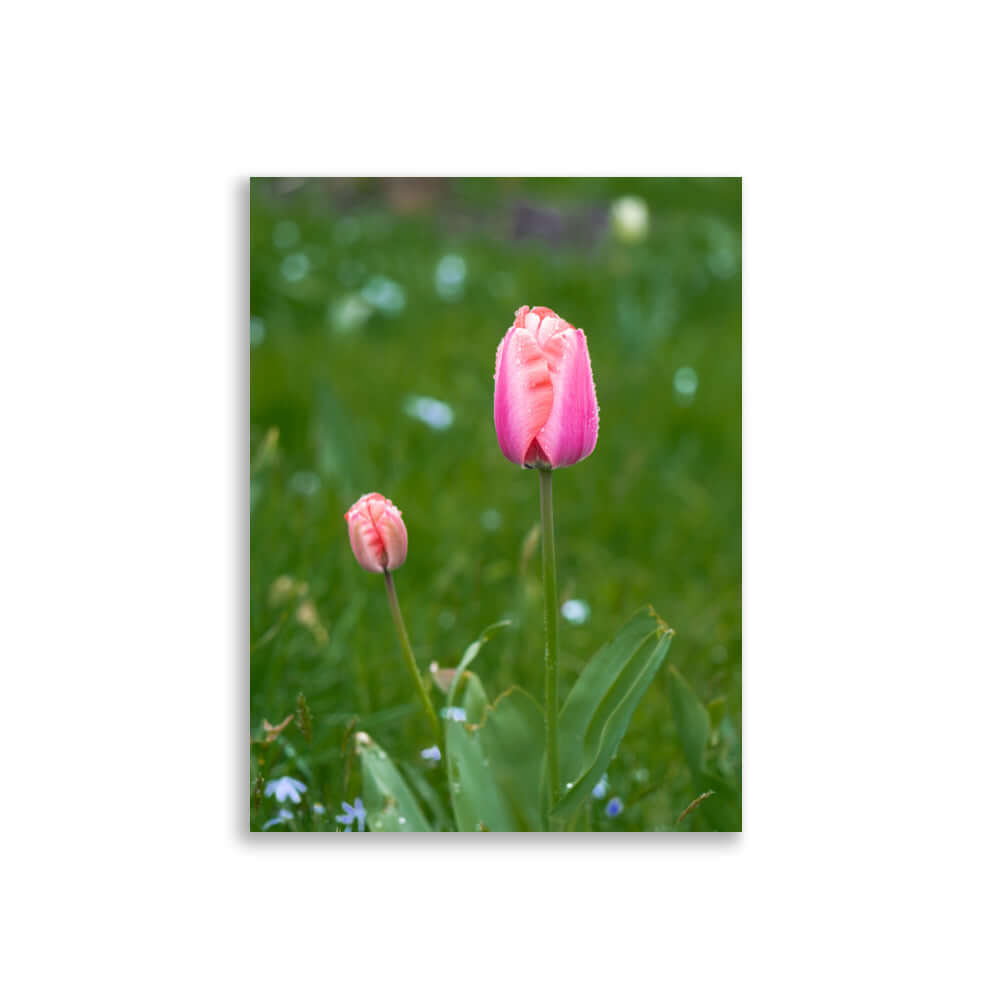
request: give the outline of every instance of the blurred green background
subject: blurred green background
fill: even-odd
[[[272,830],[337,829],[332,815],[357,792],[358,777],[344,744],[349,728],[368,730],[395,759],[426,768],[418,753],[430,740],[398,648],[380,577],[360,570],[350,551],[343,513],[363,492],[380,491],[401,507],[409,533],[408,561],[394,576],[419,664],[451,667],[485,626],[505,617],[514,621],[487,644],[474,666],[492,698],[515,682],[543,700],[538,475],[506,462],[497,447],[492,414],[495,350],[519,305],[546,305],[587,333],[600,408],[600,437],[592,457],[554,476],[563,696],[590,655],[647,602],[677,631],[668,660],[683,673],[711,714],[713,759],[739,786],[741,706],[741,185],[739,179],[594,179],[254,179],[250,191],[250,361],[251,507],[250,530],[251,724],[256,738],[294,712],[301,692],[311,712],[311,741],[292,721],[272,742],[252,744],[252,779],[295,775],[309,787],[305,802]],[[595,809],[595,830],[739,829],[739,810],[699,808],[678,825],[678,817],[697,792],[676,739],[664,669],[645,695],[609,773],[607,800],[618,795],[625,809],[614,819]],[[257,788],[250,825],[258,830],[279,808]]]

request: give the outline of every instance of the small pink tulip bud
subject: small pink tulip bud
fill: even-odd
[[[379,493],[370,493],[360,497],[344,515],[348,526],[351,547],[358,562],[366,570],[379,573],[396,569],[404,563],[407,552],[407,534],[400,510]]]
[[[496,359],[494,414],[498,441],[502,452],[511,461],[525,467],[557,468],[573,465],[590,455],[596,446],[598,431],[598,407],[587,343],[583,330],[574,328],[548,308],[522,306],[516,313],[514,322],[499,345]]]

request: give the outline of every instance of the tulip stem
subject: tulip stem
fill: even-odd
[[[545,642],[545,725],[548,774],[548,809],[550,814],[559,797],[558,724],[558,662],[557,599],[552,481],[552,469],[541,468],[540,473],[540,494]]]
[[[430,722],[436,744],[441,747],[441,732],[440,723],[434,709],[427,690],[422,680],[410,643],[400,608],[391,572],[387,569],[384,573],[388,598],[397,633],[410,673],[419,693],[422,704]]]

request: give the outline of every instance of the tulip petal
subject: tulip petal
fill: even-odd
[[[395,569],[405,561],[407,550],[407,534],[405,525],[401,517],[393,515],[392,511],[386,508],[374,523],[384,548],[385,568],[389,570]]]
[[[586,340],[583,330],[570,328],[549,337],[542,348],[548,363],[553,392],[553,400],[548,418],[537,434],[537,445],[553,468],[569,466],[585,458],[592,453],[596,445],[599,421],[596,394]]]
[[[539,346],[532,330],[513,326],[508,331],[498,348],[495,378],[495,397],[494,406],[495,426],[501,451],[511,461],[523,466],[536,438],[548,419],[553,405],[553,386],[547,358]],[[525,317],[526,324],[531,324],[533,317],[530,313]],[[534,327],[538,326],[538,318],[534,317]],[[522,316],[519,309],[517,320]]]

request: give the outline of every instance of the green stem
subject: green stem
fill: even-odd
[[[545,726],[548,773],[548,801],[550,814],[559,796],[558,725],[558,658],[557,601],[553,504],[552,495],[552,470],[542,468],[540,472],[540,493],[545,635]]]
[[[432,705],[428,692],[422,681],[420,674],[410,643],[400,608],[393,580],[390,571],[386,570],[384,574],[389,603],[396,629],[406,662],[421,699],[422,704],[430,722],[437,745],[441,747],[441,734],[440,723]]]

